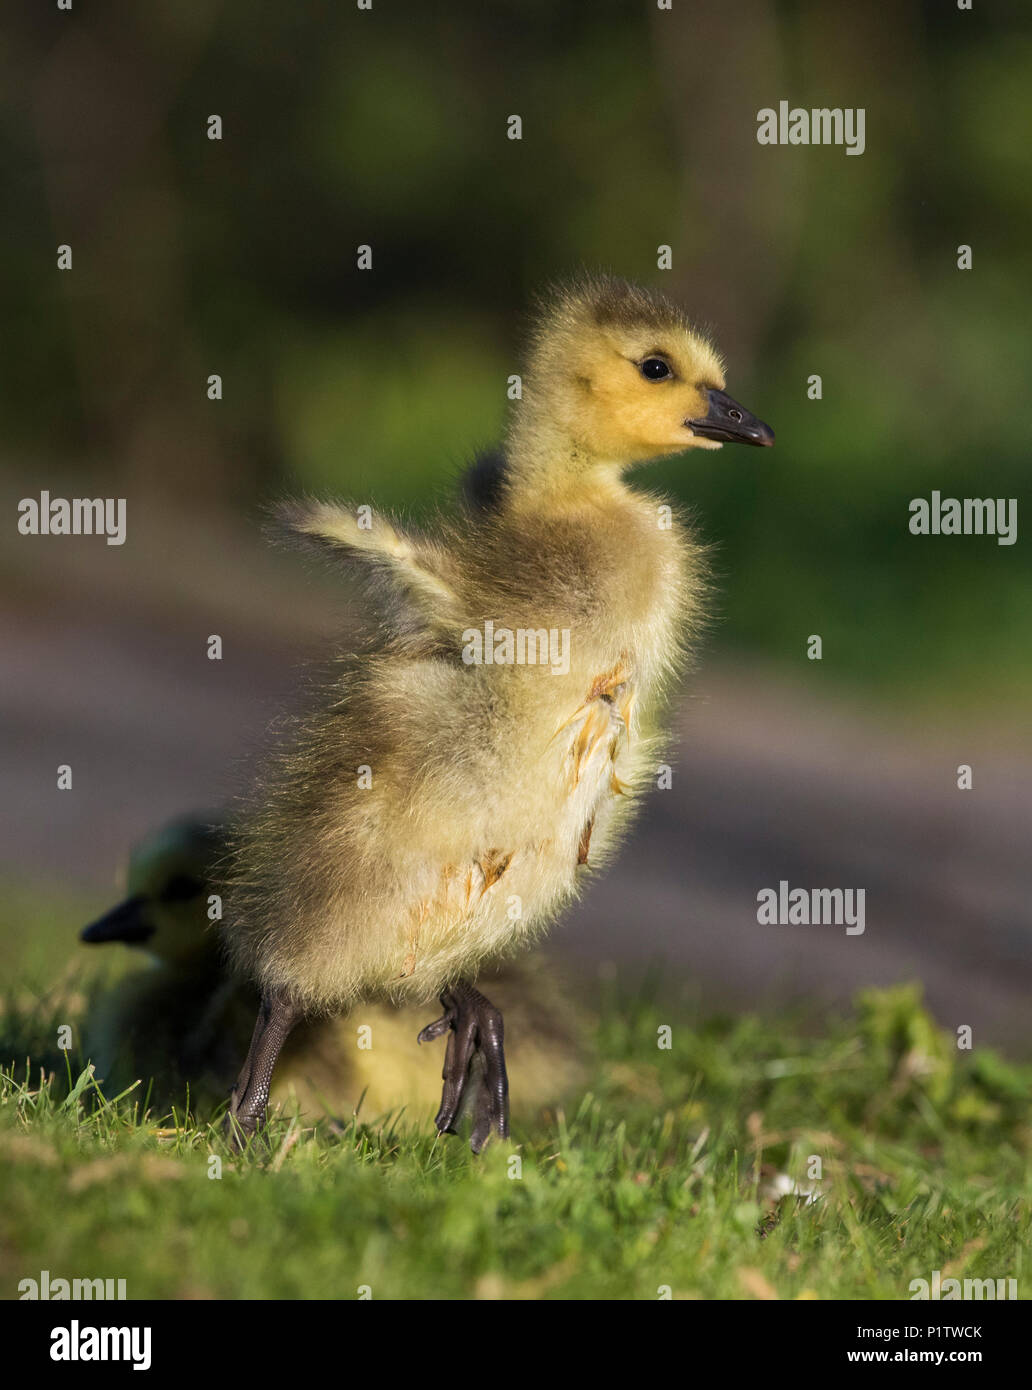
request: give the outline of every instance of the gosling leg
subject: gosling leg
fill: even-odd
[[[442,1102],[434,1123],[439,1133],[455,1133],[454,1125],[466,1098],[475,1091],[471,1150],[479,1154],[493,1129],[504,1139],[509,1135],[508,1081],[504,1055],[502,1014],[488,1000],[467,982],[459,980],[439,996],[445,1014],[420,1032],[417,1041],[423,1043],[449,1033],[443,1072]]]
[[[253,1134],[264,1125],[272,1075],[280,1050],[301,1014],[281,994],[263,996],[247,1057],[232,1092],[225,1126],[227,1135],[237,1148],[242,1148]]]

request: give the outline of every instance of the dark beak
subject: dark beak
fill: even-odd
[[[154,934],[154,928],[143,921],[141,912],[144,902],[143,897],[137,896],[128,899],[82,930],[80,938],[83,942],[93,944],[117,941],[132,944],[142,944]]]
[[[771,427],[753,415],[722,390],[709,390],[709,411],[703,419],[690,419],[685,422],[694,435],[723,442],[743,443],[756,446],[767,447],[774,445],[775,436]]]

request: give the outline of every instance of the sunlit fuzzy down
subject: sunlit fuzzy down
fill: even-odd
[[[341,655],[310,693],[309,708],[284,732],[240,821],[225,930],[233,960],[266,991],[279,992],[307,1012],[339,1010],[368,995],[428,1000],[452,979],[521,946],[541,932],[611,854],[639,796],[654,780],[660,759],[662,710],[698,632],[706,583],[705,556],[682,519],[625,475],[629,467],[660,455],[717,445],[694,434],[686,422],[707,413],[707,392],[724,388],[721,359],[672,304],[617,281],[599,277],[559,290],[543,304],[503,454],[474,468],[463,504],[423,535],[374,510],[314,500],[284,505],[280,518],[290,533],[322,547],[366,584],[370,635],[361,652]],[[559,675],[546,664],[466,664],[462,634],[490,622],[496,630],[569,631],[569,670]],[[657,352],[670,367],[669,380],[645,380],[641,362]]]

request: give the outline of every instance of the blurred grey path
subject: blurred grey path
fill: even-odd
[[[983,1042],[991,1037],[1028,1051],[1032,1042],[1032,863],[1029,856],[1032,759],[999,742],[991,730],[886,728],[870,714],[844,710],[802,683],[783,685],[750,670],[711,667],[702,671],[680,722],[681,742],[672,790],[652,796],[627,852],[609,879],[595,885],[566,933],[565,946],[583,956],[599,953],[625,964],[652,949],[696,978],[700,995],[743,1003],[798,997],[814,1003],[844,999],[858,986],[919,978],[938,1019],[950,1028],[969,1023]],[[840,925],[758,925],[756,893],[783,880],[793,887],[866,889],[866,930],[850,937]],[[973,789],[957,790],[957,765],[973,765]]]
[[[824,695],[823,671],[803,668],[789,682],[761,668],[722,665],[710,658],[692,681],[680,712],[671,790],[654,791],[619,859],[552,934],[549,947],[578,969],[613,961],[625,975],[663,958],[707,1004],[759,1004],[797,997],[820,1007],[847,998],[857,986],[920,978],[943,1025],[971,1024],[977,1038],[1031,1051],[1032,873],[1028,842],[1032,756],[1027,745],[994,728],[908,726]],[[346,616],[346,602],[332,589],[299,580],[288,565],[248,559],[237,595],[207,587],[202,565],[226,560],[229,541],[206,563],[199,558],[173,599],[153,600],[143,565],[137,580],[77,590],[72,572],[52,592],[21,593],[17,609],[0,610],[5,676],[2,696],[3,826],[1,871],[8,880],[65,882],[104,899],[131,840],[171,814],[220,804],[240,777],[240,763],[296,684],[298,666]],[[783,879],[793,887],[866,889],[866,931],[856,937],[835,926],[760,926],[755,895]],[[212,631],[223,636],[225,659],[207,661],[204,644]],[[58,763],[73,767],[73,791],[55,789]],[[973,790],[956,789],[959,763],[973,765]]]

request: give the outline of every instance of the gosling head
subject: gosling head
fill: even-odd
[[[595,277],[559,291],[545,304],[533,338],[523,406],[526,416],[524,428],[558,431],[582,458],[608,464],[628,465],[693,449],[718,449],[724,442],[772,446],[774,430],[726,394],[723,362],[714,348],[670,301],[617,279]]]
[[[166,964],[181,968],[199,966],[215,949],[207,915],[208,882],[219,847],[219,834],[213,826],[194,819],[182,819],[162,828],[133,847],[129,861],[126,899],[80,932],[80,940],[91,945],[118,941],[141,949]]]

